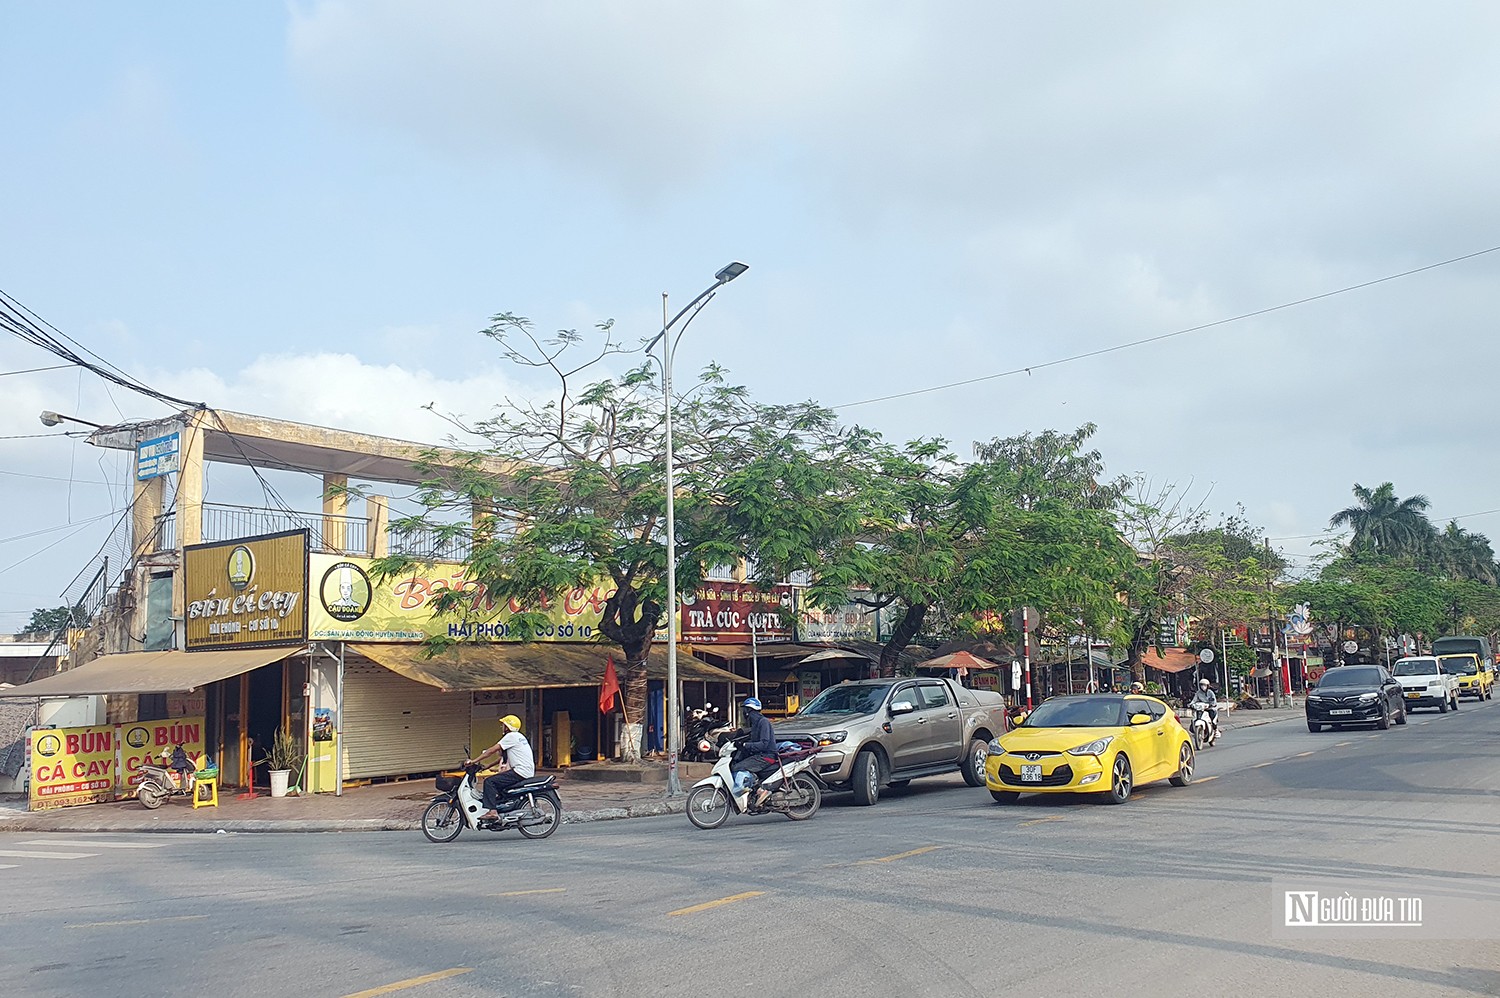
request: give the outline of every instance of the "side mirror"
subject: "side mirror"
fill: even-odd
[[[1029,717],[1029,714],[1024,711],[1013,716],[1012,721],[1012,726],[1020,726],[1024,724]]]
[[[888,708],[891,716],[895,716],[910,713],[914,711],[915,707],[913,703],[905,700],[892,702]]]
[[[1148,713],[1139,713],[1131,716],[1130,723],[1133,726],[1151,723],[1153,717]]]

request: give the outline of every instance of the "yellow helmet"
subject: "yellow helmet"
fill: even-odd
[[[499,722],[512,731],[521,732],[522,724],[520,718],[512,714],[500,718]]]

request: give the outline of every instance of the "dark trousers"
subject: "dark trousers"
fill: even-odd
[[[754,756],[734,763],[731,767],[732,772],[736,774],[743,772],[748,773],[757,778],[778,768],[778,764],[761,757]]]
[[[482,795],[482,804],[488,809],[495,810],[501,798],[507,790],[523,782],[525,778],[520,776],[513,771],[506,771],[488,777],[484,780]]]

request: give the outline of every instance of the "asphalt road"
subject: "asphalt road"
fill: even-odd
[[[1500,708],[1469,703],[1456,715],[1417,714],[1404,729],[1311,734],[1297,721],[1243,729],[1202,755],[1192,787],[1147,786],[1123,808],[1064,798],[1029,798],[1005,807],[956,780],[919,782],[866,810],[836,796],[809,822],[735,818],[714,833],[696,830],[681,816],[566,826],[545,842],[466,832],[449,845],[430,845],[416,833],[173,835],[0,835],[0,982],[8,996],[120,994],[244,996],[390,994],[435,998],[476,995],[988,995],[1304,995],[1317,992],[1401,996],[1500,995],[1500,905],[1489,940],[1288,941],[1275,937],[1272,879],[1352,872],[1401,884],[1421,875],[1500,889]]]

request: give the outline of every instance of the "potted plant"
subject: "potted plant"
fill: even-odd
[[[285,727],[277,729],[266,756],[272,797],[283,797],[287,795],[290,772],[300,761],[301,753],[296,741]]]

